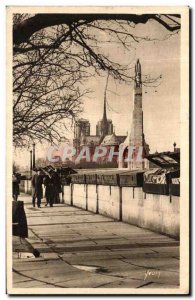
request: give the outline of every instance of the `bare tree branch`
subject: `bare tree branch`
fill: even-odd
[[[161,25],[171,34],[177,33],[180,28],[180,15],[161,15],[147,14],[141,15],[127,14],[38,14],[33,16],[14,14],[13,39],[13,128],[14,144],[18,147],[26,146],[32,140],[55,142],[61,139],[65,134],[63,129],[67,122],[71,122],[77,118],[82,110],[82,105],[83,99],[89,92],[85,86],[85,81],[95,74],[101,75],[105,72],[112,76],[115,80],[131,82],[135,79],[131,67],[131,62],[126,65],[120,61],[116,61],[105,52],[105,43],[119,44],[131,54],[132,50],[132,43],[137,43],[143,41],[149,41],[154,40],[148,36],[137,36],[133,31],[136,24],[145,24],[150,20]],[[149,77],[143,76],[144,80],[143,84],[148,85],[155,86],[160,77]],[[100,37],[103,32],[103,38]]]
[[[125,20],[132,23],[137,24],[145,24],[149,20],[154,20],[158,22],[165,27],[168,31],[174,31],[180,29],[180,25],[176,24],[173,26],[171,26],[156,15],[152,14],[144,14],[140,15],[130,14],[39,14],[27,19],[22,22],[15,25],[13,29],[13,40],[14,44],[18,45],[22,43],[27,42],[32,35],[36,32],[42,29],[56,25],[65,24],[69,26],[78,22],[85,20],[86,23],[90,23],[96,20]],[[181,15],[173,15],[179,19]]]

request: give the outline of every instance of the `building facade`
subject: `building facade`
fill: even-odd
[[[81,145],[81,141],[82,137],[89,136],[90,136],[90,122],[86,119],[80,118],[82,119],[77,120],[75,124],[74,133],[74,135],[73,144],[77,151],[79,151]]]
[[[93,155],[95,148],[95,147],[100,145],[106,147],[108,151],[110,146],[115,146],[116,148],[125,140],[126,136],[117,136],[114,132],[114,127],[111,119],[108,119],[107,116],[106,90],[105,89],[104,98],[103,111],[103,115],[102,117],[98,122],[96,126],[96,135],[90,135],[90,124],[88,120],[84,119],[80,119],[76,122],[75,126],[75,130],[73,143],[78,153],[82,148],[84,146],[89,146],[91,155]],[[100,160],[99,163],[101,163]]]

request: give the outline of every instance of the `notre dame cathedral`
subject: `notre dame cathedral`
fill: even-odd
[[[99,120],[96,126],[96,135],[90,135],[90,122],[86,119],[80,118],[75,124],[74,137],[73,144],[78,153],[82,148],[84,146],[88,146],[92,152],[95,147],[101,145],[107,147],[114,146],[116,152],[119,148],[119,145],[134,146],[143,148],[143,157],[149,154],[149,146],[146,144],[144,135],[143,126],[142,94],[142,86],[141,69],[141,65],[138,58],[135,67],[134,92],[133,99],[134,97],[134,106],[132,118],[132,124],[130,132],[130,135],[119,136],[115,134],[113,125],[112,120],[107,118],[106,95],[106,91],[104,94],[103,115],[101,120]],[[146,168],[146,160],[138,161],[132,160],[131,162],[125,163],[125,156],[124,160],[120,163],[119,168],[126,168],[130,170],[141,169]],[[129,128],[129,126],[126,127]]]

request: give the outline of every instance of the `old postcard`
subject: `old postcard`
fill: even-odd
[[[7,237],[7,294],[17,294],[183,294],[189,294],[189,7],[24,7],[7,7]]]

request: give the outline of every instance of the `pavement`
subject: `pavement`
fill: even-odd
[[[21,240],[15,236],[13,239],[13,288],[136,288],[140,289],[145,288],[171,288],[175,289],[179,287],[179,241],[169,237],[151,231],[118,221],[71,206],[63,204],[57,204],[52,207],[44,207],[45,201],[44,200],[41,208],[33,208],[31,202],[31,196],[22,194],[19,200],[24,201],[29,231],[29,237],[25,240]],[[40,257],[35,257],[32,253],[35,249],[40,253]]]

